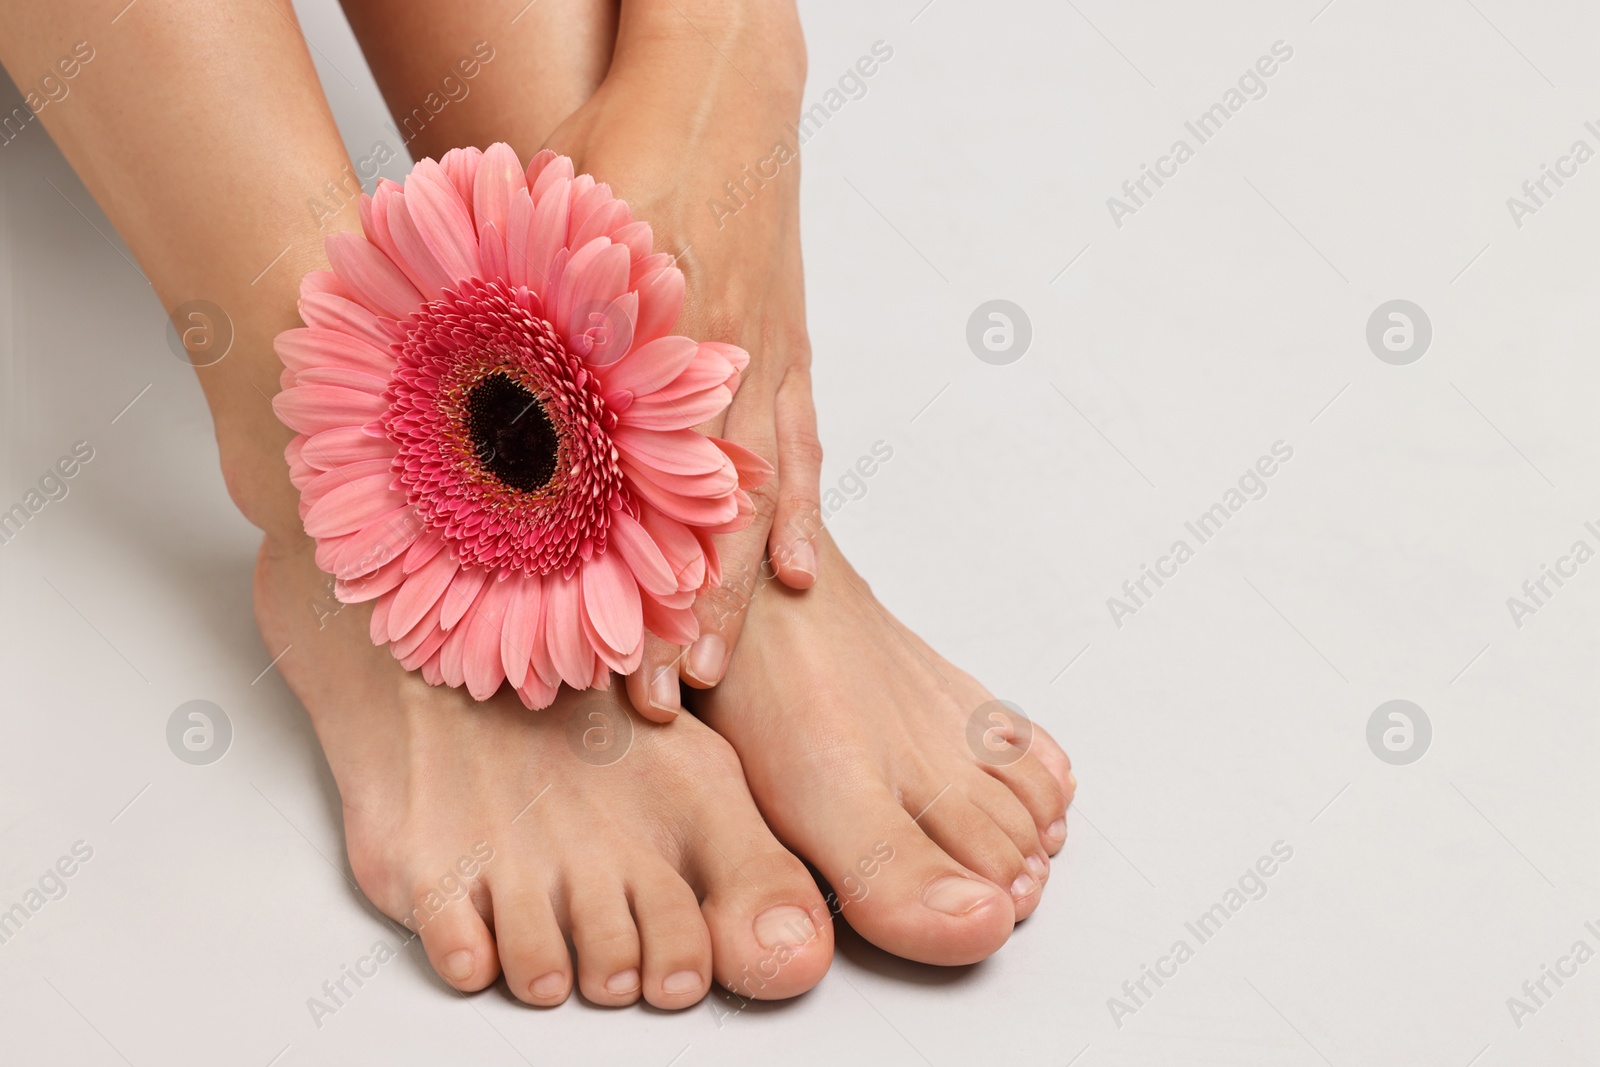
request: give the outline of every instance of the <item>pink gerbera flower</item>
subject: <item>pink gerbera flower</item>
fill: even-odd
[[[524,170],[508,145],[420,161],[401,185],[385,180],[361,203],[362,235],[341,232],[326,242],[333,270],[305,276],[299,307],[306,327],[280,333],[275,347],[286,367],[274,410],[297,435],[285,452],[319,566],[336,577],[336,596],[346,603],[374,601],[370,636],[432,684],[464,685],[481,700],[508,680],[530,709],[549,705],[562,681],[575,688],[608,685],[610,672],[637,669],[645,629],[684,645],[698,634],[690,603],[721,578],[711,535],[746,526],[752,511],[747,490],[771,475],[771,467],[749,451],[691,429],[726,409],[749,358],[739,347],[667,334],[680,313],[685,281],[670,255],[652,253],[652,233],[609,189],[547,150]]]

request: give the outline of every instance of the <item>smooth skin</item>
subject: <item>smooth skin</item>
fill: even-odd
[[[33,84],[78,40],[93,39],[97,56],[74,78],[72,96],[40,113],[51,134],[125,240],[166,308],[205,298],[227,309],[236,333],[230,355],[199,373],[215,423],[224,475],[234,501],[265,536],[255,575],[257,619],[279,668],[310,714],[341,793],[348,853],[357,882],[380,909],[418,931],[431,964],[456,990],[480,990],[504,973],[513,994],[533,1005],[555,1005],[577,988],[595,1003],[683,1008],[703,998],[713,979],[751,998],[793,996],[818,981],[832,956],[831,917],[810,873],[765,829],[728,743],[688,718],[669,729],[636,718],[625,758],[605,767],[576,757],[566,728],[599,707],[625,715],[620,694],[563,694],[548,712],[531,716],[513,696],[479,705],[463,690],[428,687],[368,639],[368,606],[340,606],[313,562],[281,451],[290,437],[269,409],[281,368],[270,344],[275,333],[297,325],[298,278],[325,266],[324,233],[359,226],[353,200],[331,220],[306,208],[349,165],[292,12],[273,3],[219,6],[208,0],[141,0],[111,24],[123,4],[88,0],[38,5],[13,0],[0,9],[0,57],[18,84]],[[495,855],[468,880],[469,892],[433,911],[430,895],[480,841]],[[542,78],[585,73],[553,62],[535,72],[522,91],[538,97]]]
[[[843,914],[867,939],[901,956],[938,964],[969,963],[993,953],[1037,906],[1066,832],[1064,813],[1076,786],[1066,754],[1037,726],[1027,746],[983,759],[968,746],[967,719],[993,696],[891,618],[815,520],[820,449],[816,444],[798,231],[798,161],[748,193],[736,216],[719,219],[705,205],[754,161],[768,158],[798,114],[803,48],[789,9],[768,3],[756,17],[731,4],[632,0],[625,4],[612,66],[596,92],[541,145],[573,157],[578,168],[603,178],[653,226],[658,250],[685,248],[690,297],[679,331],[741,343],[753,360],[724,423],[708,427],[773,459],[779,482],[757,495],[757,520],[748,531],[721,539],[724,581],[695,605],[704,636],[685,653],[654,639],[644,668],[629,678],[628,691],[641,714],[652,715],[652,671],[677,658],[686,683],[702,692],[691,706],[734,745],[760,809],[779,838],[820,870],[845,904]],[[791,573],[803,553],[803,580]],[[763,548],[778,564],[764,568]],[[446,36],[430,26],[424,39]],[[763,79],[753,88],[743,71]]]
[[[606,768],[574,759],[564,725],[577,716],[621,714],[615,697],[564,694],[546,719],[423,685],[365,638],[366,609],[333,603],[300,531],[280,459],[284,432],[263,402],[277,388],[270,336],[293,324],[293,279],[321,263],[321,236],[302,200],[345,163],[324,104],[285,99],[268,72],[308,73],[303,43],[265,23],[208,25],[198,10],[178,20],[212,47],[236,30],[251,36],[258,79],[231,79],[211,132],[243,141],[237,130],[296,130],[295,138],[255,155],[257,213],[233,219],[239,173],[170,148],[132,168],[111,165],[137,146],[106,128],[74,131],[73,116],[55,115],[52,130],[97,196],[96,166],[126,185],[178,189],[177,205],[137,188],[129,210],[107,208],[170,307],[198,294],[235,309],[237,357],[203,370],[233,498],[267,534],[257,574],[257,613],[270,648],[295,647],[278,665],[311,713],[341,789],[352,865],[364,890],[391,916],[414,916],[449,866],[480,840],[497,849],[465,900],[455,901],[420,927],[431,961],[460,990],[481,988],[503,969],[514,993],[533,1004],[559,1003],[576,983],[590,1000],[678,1007],[698,1000],[708,974],[747,996],[793,996],[818,980],[832,954],[828,914],[804,870],[749,813],[751,792],[774,829],[830,879],[858,930],[892,952],[933,963],[966,963],[992,953],[1038,902],[1074,784],[1066,757],[1042,732],[1000,772],[965,749],[965,719],[988,695],[888,618],[815,522],[817,466],[796,216],[798,163],[789,164],[723,227],[703,206],[742,165],[770,154],[774,132],[797,110],[804,60],[791,10],[774,19],[732,17],[737,5],[631,2],[623,7],[609,63],[610,8],[544,0],[496,37],[496,62],[411,145],[418,154],[508,139],[524,158],[546,142],[612,184],[656,229],[658,249],[680,250],[692,293],[680,329],[745,345],[755,358],[721,432],[774,459],[780,482],[760,495],[753,529],[724,541],[725,581],[696,607],[706,634],[688,652],[657,642],[627,692],[643,715],[675,723],[665,731],[639,721],[626,759]],[[350,16],[397,117],[486,32],[472,19],[497,7],[379,19],[351,0]],[[253,244],[290,242],[292,269],[219,299],[228,279],[255,275],[215,251]],[[101,103],[159,112],[176,105],[136,62]],[[726,743],[677,710],[678,673],[698,689],[729,678],[694,704],[743,757],[747,789]],[[595,833],[593,811],[633,813],[629,832]],[[180,183],[194,172],[231,190],[198,202]],[[34,60],[71,34],[58,25],[34,43]],[[233,124],[246,97],[263,103],[256,123]],[[170,246],[170,266],[204,264],[189,274],[152,268]],[[512,824],[535,785],[552,787]],[[765,91],[752,93],[743,69],[762,72]],[[294,159],[304,173],[284,179],[277,160]],[[356,227],[350,204],[330,229]],[[684,905],[684,888],[701,904],[698,921]],[[189,239],[172,240],[180,211]]]

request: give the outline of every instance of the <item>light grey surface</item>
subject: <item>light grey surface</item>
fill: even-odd
[[[1322,1],[1135,5],[899,1],[874,5],[805,4],[814,101],[880,39],[894,55],[805,147],[805,241],[827,484],[880,438],[895,455],[832,525],[881,596],[939,647],[1048,726],[1073,754],[1082,784],[1068,843],[1038,912],[990,962],[948,973],[899,963],[846,936],[831,974],[801,1001],[734,1014],[716,997],[688,1012],[524,1009],[498,988],[466,1000],[443,989],[410,950],[317,1028],[305,1000],[390,931],[344,878],[336,796],[301,709],[268,664],[248,611],[253,535],[223,494],[199,388],[165,346],[162,310],[40,128],[0,149],[2,506],[10,506],[78,439],[96,456],[0,555],[6,731],[0,749],[0,909],[81,839],[94,855],[0,952],[0,1060],[22,1063],[670,1063],[1441,1064],[1591,1064],[1600,1054],[1600,962],[1590,960],[1518,1025],[1506,1003],[1581,940],[1600,950],[1594,639],[1600,562],[1585,565],[1518,628],[1506,601],[1600,522],[1593,297],[1600,274],[1600,161],[1591,161],[1518,227],[1506,200],[1581,139],[1600,149],[1596,15],[1580,3]],[[1105,200],[1156,158],[1278,40],[1294,55],[1138,212],[1115,226]],[[394,135],[336,8],[300,4],[353,156]],[[1114,623],[1106,601],[1159,557],[1277,441],[1294,455],[1135,615]],[[1032,320],[1031,349],[1010,366],[980,362],[965,344],[968,315],[995,297],[1016,302]],[[193,698],[224,707],[235,733],[225,759],[192,767],[167,750],[168,716]],[[1367,318],[1391,299],[1413,300],[1432,319],[1432,346],[1416,363],[1391,366],[1367,349]],[[1368,717],[1389,699],[1415,701],[1433,726],[1424,758],[1395,766],[1368,750]],[[1207,944],[1186,928],[1280,840],[1293,855]],[[1107,1001],[1182,938],[1196,951],[1135,1013],[1116,1018]]]

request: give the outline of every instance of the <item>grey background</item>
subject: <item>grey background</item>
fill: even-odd
[[[258,641],[248,606],[254,535],[225,498],[195,377],[166,347],[162,309],[39,127],[1,149],[0,505],[9,506],[79,438],[97,456],[0,556],[4,740],[0,745],[0,907],[9,906],[79,839],[94,856],[0,953],[0,1059],[81,1063],[925,1063],[1186,1064],[1582,1064],[1600,1057],[1600,962],[1591,961],[1519,1028],[1505,1002],[1599,923],[1594,642],[1600,562],[1590,562],[1518,629],[1505,602],[1600,519],[1592,295],[1600,278],[1600,161],[1592,161],[1519,228],[1505,202],[1600,119],[1596,13],[1578,2],[1320,0],[1186,4],[901,2],[849,5],[804,3],[814,101],[880,39],[895,54],[804,148],[807,277],[828,485],[881,438],[895,454],[831,526],[888,605],[1062,740],[1080,770],[1069,840],[1038,913],[986,964],[944,972],[901,963],[845,935],[833,970],[808,997],[727,1017],[724,999],[682,1013],[522,1008],[500,988],[466,999],[444,989],[410,948],[319,1029],[304,1004],[322,982],[393,934],[344,878],[337,798],[307,722]],[[1294,56],[1137,214],[1114,226],[1105,202],[1280,39]],[[1119,628],[1105,603],[1281,439],[1295,454],[1225,528]],[[353,157],[395,134],[335,6],[299,4]],[[1135,1014],[1114,1022],[1107,1004],[1279,840],[1294,857]],[[232,719],[232,750],[209,767],[180,763],[164,740],[172,709],[193,698],[215,701]],[[1390,299],[1414,300],[1433,321],[1432,348],[1408,367],[1381,363],[1365,345],[1367,316]],[[1407,767],[1383,763],[1366,747],[1367,718],[1389,699],[1414,700],[1432,719],[1432,749]],[[1009,367],[981,363],[964,343],[971,310],[999,297],[1031,316],[1032,348]]]

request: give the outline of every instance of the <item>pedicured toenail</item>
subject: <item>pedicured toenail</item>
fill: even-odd
[[[963,915],[996,898],[997,894],[994,888],[972,879],[956,876],[947,876],[931,884],[923,897],[925,905],[935,910],[957,916]]]
[[[697,972],[687,970],[672,973],[663,980],[662,988],[664,992],[670,995],[683,995],[696,992],[702,988],[703,980]]]
[[[1040,854],[1032,854],[1025,859],[1025,865],[1032,876],[1038,881],[1042,883],[1048,878],[1049,866],[1047,859]]]
[[[686,664],[688,672],[697,680],[706,685],[713,685],[720,681],[723,664],[726,653],[726,643],[722,637],[712,632],[700,636],[690,649]]]
[[[441,966],[444,976],[452,981],[458,982],[466,980],[472,975],[474,967],[474,955],[471,950],[461,949],[450,953],[444,957]]]
[[[676,714],[681,708],[678,676],[675,667],[668,666],[657,669],[649,685],[649,700],[651,707],[663,711],[669,711]]]
[[[802,541],[795,548],[788,563],[788,569],[808,576],[814,580],[818,570],[817,552],[813,543],[809,541]]]
[[[566,988],[566,977],[559,972],[551,972],[540,977],[532,982],[530,987],[533,997],[541,999],[548,999],[560,996]]]
[[[1022,874],[1016,878],[1011,887],[1011,894],[1015,900],[1022,900],[1039,889],[1039,883],[1032,875]]]
[[[1066,777],[1069,792],[1075,793],[1077,782],[1075,775],[1071,770],[1069,770]]]
[[[770,950],[786,946],[798,946],[809,942],[817,936],[817,929],[806,912],[801,907],[789,905],[770,908],[757,917],[754,924],[755,935],[762,947]]]
[[[1047,836],[1053,840],[1061,840],[1065,838],[1067,830],[1067,825],[1064,818],[1059,818],[1050,824],[1046,831]]]
[[[629,969],[613,975],[606,981],[605,986],[606,991],[614,995],[625,995],[636,991],[639,987],[640,982],[639,973],[636,969]]]

